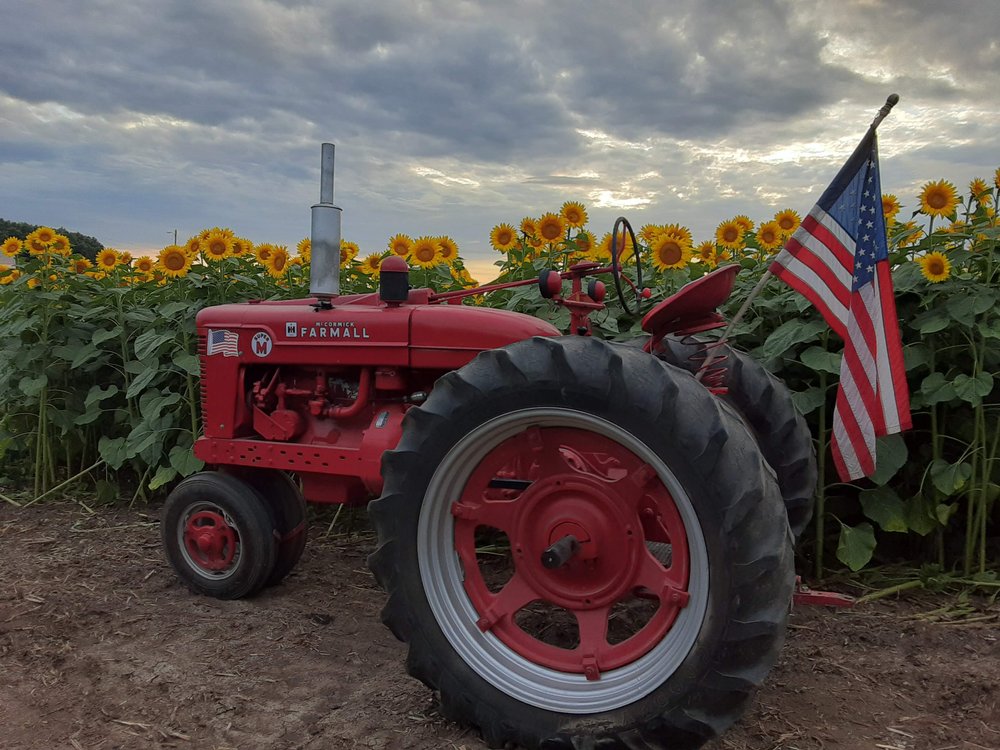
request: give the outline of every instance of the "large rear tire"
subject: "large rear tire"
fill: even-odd
[[[439,692],[444,714],[477,725],[493,747],[512,741],[530,747],[696,748],[731,724],[773,664],[782,642],[794,578],[790,537],[780,493],[746,427],[691,378],[645,353],[582,337],[532,339],[480,354],[472,363],[439,379],[425,404],[408,412],[400,445],[383,457],[384,493],[368,506],[380,540],[368,563],[389,596],[381,616],[395,635],[410,644],[407,670]],[[512,564],[499,581],[490,559],[505,548]],[[563,622],[563,637],[550,633],[553,622]],[[623,634],[620,620],[636,620]]]
[[[811,432],[804,418],[795,406],[791,393],[785,384],[750,356],[727,345],[707,349],[718,361],[718,366],[725,367],[728,391],[724,398],[744,416],[757,441],[764,458],[775,471],[794,538],[798,540],[812,519],[815,491],[818,477],[815,448]],[[706,352],[705,342],[688,343],[674,336],[665,336],[653,352],[664,361],[696,373]]]

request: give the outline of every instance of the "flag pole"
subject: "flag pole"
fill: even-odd
[[[769,267],[761,277],[736,314],[730,321],[718,343],[725,343],[729,338],[736,325],[741,321],[751,304],[762,291],[767,282],[773,275]],[[865,138],[872,134],[888,115],[893,107],[898,103],[900,97],[895,92],[888,96],[884,105],[880,108],[866,133]],[[700,370],[696,375],[696,379],[700,381],[703,374],[716,358],[709,352]]]

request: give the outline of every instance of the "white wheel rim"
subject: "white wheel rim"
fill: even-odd
[[[700,634],[708,604],[709,570],[707,548],[693,504],[674,474],[648,446],[619,426],[590,414],[561,407],[523,409],[492,419],[464,436],[444,457],[428,485],[420,512],[417,533],[417,556],[423,591],[441,632],[464,662],[489,684],[520,702],[548,710],[574,714],[590,714],[617,709],[643,698],[668,680],[685,659]],[[643,656],[621,667],[601,673],[599,680],[589,681],[581,674],[564,672],[539,665],[517,653],[490,632],[482,632],[476,624],[479,617],[463,586],[464,574],[454,547],[452,504],[460,499],[470,473],[495,446],[532,426],[577,428],[596,432],[623,445],[653,468],[672,496],[685,527],[690,559],[689,601],[663,639]]]

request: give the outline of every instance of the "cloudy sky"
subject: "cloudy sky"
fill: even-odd
[[[119,249],[150,250],[218,224],[250,238],[292,246],[309,232],[309,206],[317,201],[320,142],[337,144],[335,202],[343,208],[343,232],[366,252],[382,250],[391,234],[450,234],[482,280],[489,276],[489,231],[495,224],[558,209],[566,199],[584,202],[599,236],[622,214],[635,224],[678,222],[706,240],[719,221],[742,212],[759,222],[785,206],[806,213],[853,148],[890,92],[902,99],[880,130],[883,187],[910,208],[925,181],[944,178],[964,191],[973,176],[991,177],[1000,163],[1000,4],[993,0],[654,0],[580,3],[555,0],[384,2],[377,0],[1,0],[4,45],[0,55],[0,217],[79,230]]]

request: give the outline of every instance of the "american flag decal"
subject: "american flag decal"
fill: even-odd
[[[224,329],[222,330],[209,330],[207,341],[207,355],[221,354],[224,356],[239,356],[238,347],[238,333]]]

